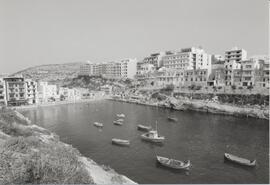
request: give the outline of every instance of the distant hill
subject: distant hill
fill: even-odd
[[[61,81],[65,79],[71,79],[77,77],[80,68],[81,62],[77,62],[79,63],[72,63],[56,64],[42,65],[28,68],[24,70],[17,72],[14,74],[12,75],[22,75],[26,78],[31,78],[35,80],[49,81],[53,82],[54,81]]]

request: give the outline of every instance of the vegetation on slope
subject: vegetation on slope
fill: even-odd
[[[46,184],[51,183],[56,184],[60,184],[88,183],[86,184],[94,183],[90,175],[84,167],[82,162],[78,160],[79,152],[73,148],[60,142],[56,137],[46,130],[29,124],[29,120],[21,118],[18,113],[9,110],[5,110],[0,112],[0,184],[9,184],[42,183]]]

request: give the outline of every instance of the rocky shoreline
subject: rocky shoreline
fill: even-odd
[[[109,167],[101,165],[86,157],[82,156],[78,150],[67,144],[60,141],[58,136],[45,129],[31,123],[31,121],[18,112],[9,109],[7,110],[0,110],[0,184],[26,184],[30,183],[37,184],[86,184],[138,184],[125,176],[119,174]]]
[[[174,98],[170,98],[169,100],[165,101],[144,101],[144,102],[125,99],[115,98],[110,98],[110,100],[123,102],[132,103],[149,106],[153,106],[157,107],[168,108],[175,110],[182,111],[189,110],[202,112],[206,112],[216,114],[230,115],[234,116],[243,117],[250,117],[269,120],[269,109],[262,109],[254,107],[240,107],[227,104],[223,104],[216,102],[211,101],[195,100],[186,99],[178,100]]]

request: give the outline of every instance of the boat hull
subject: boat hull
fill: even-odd
[[[189,160],[187,162],[183,162],[178,160],[174,160],[159,156],[156,156],[158,162],[162,165],[169,168],[179,170],[189,170],[191,166],[191,164]]]
[[[158,137],[160,138],[151,138],[147,136],[147,132],[146,134],[141,135],[141,139],[145,141],[156,143],[163,143],[163,142],[165,139],[165,137],[163,136]]]
[[[116,121],[112,122],[116,125],[121,126],[123,125],[123,123],[118,121]]]
[[[153,128],[145,126],[141,125],[138,125],[137,128],[138,130],[145,131],[149,131]]]
[[[131,143],[127,140],[126,140],[112,139],[112,144],[123,146],[129,146],[130,144]]]
[[[235,163],[245,166],[254,167],[256,166],[256,160],[251,161],[251,160],[246,159],[235,156],[231,154],[225,153],[224,155],[224,159],[232,162]]]

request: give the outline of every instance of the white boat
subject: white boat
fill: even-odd
[[[254,160],[251,160],[239,157],[231,154],[225,153],[224,156],[224,158],[230,161],[243,165],[252,167],[256,166],[256,162],[255,158]]]
[[[119,121],[114,121],[112,122],[116,125],[120,125],[119,126],[123,125],[123,122]]]
[[[123,114],[117,114],[117,117],[124,118],[125,118],[125,115]]]
[[[189,170],[189,169],[191,165],[190,160],[189,160],[186,162],[185,162],[178,160],[166,158],[167,157],[156,156],[158,162],[164,166],[175,169],[182,169]]]
[[[140,124],[138,126],[137,124],[137,129],[139,130],[148,131],[149,131],[153,128],[150,126],[148,126]]]
[[[150,130],[150,131],[146,133],[141,135],[141,138],[146,141],[157,143],[162,143],[165,139],[165,137],[164,136],[160,136],[158,133],[157,128],[157,122],[156,125],[156,130]]]
[[[115,144],[123,146],[129,146],[130,145],[130,141],[129,140],[125,140],[121,139],[113,138],[112,141],[113,144]]]
[[[99,128],[103,127],[103,124],[98,122],[94,122],[93,125],[97,127],[101,127]]]
[[[116,121],[122,122],[125,120],[123,119],[119,119]]]

